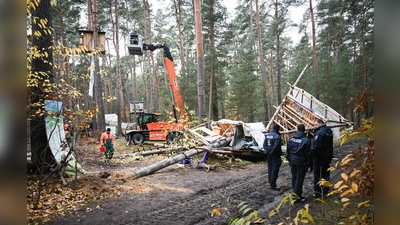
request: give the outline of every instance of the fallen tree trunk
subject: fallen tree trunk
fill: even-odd
[[[135,175],[133,175],[132,179],[136,179],[153,173],[156,171],[176,163],[185,159],[191,156],[204,152],[204,150],[202,149],[191,149],[183,153],[181,153],[171,158],[166,159],[159,162],[151,165],[147,167],[135,171]]]
[[[123,156],[119,156],[122,158],[127,157],[137,157],[141,155],[142,156],[157,154],[162,154],[168,152],[173,152],[180,151],[184,148],[181,146],[174,148],[161,149],[145,151],[140,151],[133,153],[124,154]]]
[[[246,151],[248,150],[224,150],[216,149],[212,149],[208,151],[211,153],[228,154],[239,156],[249,156],[260,157],[264,157],[265,155],[261,153]]]
[[[164,153],[168,151],[176,151],[181,150],[184,148],[182,147],[178,147],[176,148],[160,149],[156,150],[146,151],[141,152],[137,152],[138,155],[143,155],[143,156],[147,155],[158,154]]]

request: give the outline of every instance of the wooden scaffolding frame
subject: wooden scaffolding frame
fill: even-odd
[[[296,86],[296,85],[304,72],[310,64],[308,64],[303,70],[296,81],[292,86],[289,82],[290,89],[287,95],[283,99],[280,105],[276,109],[274,114],[266,126],[266,132],[269,132],[273,124],[277,124],[281,127],[280,131],[282,135],[282,144],[285,144],[290,137],[297,129],[297,124],[304,124],[307,130],[311,130],[315,129],[314,122],[317,119],[322,119],[328,126],[338,128],[339,130],[352,125],[352,123],[346,119],[337,112],[304,90]]]

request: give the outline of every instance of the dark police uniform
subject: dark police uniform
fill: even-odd
[[[312,148],[311,149],[311,156],[313,156],[314,166],[313,164],[314,174],[314,191],[315,197],[321,197],[322,195],[326,195],[328,191],[328,187],[321,188],[318,184],[321,178],[328,180],[330,179],[330,171],[328,171],[329,165],[331,163],[333,156],[333,133],[331,129],[324,124],[315,130]]]
[[[301,199],[303,198],[302,193],[302,188],[304,181],[305,175],[308,168],[308,160],[311,146],[310,141],[306,136],[304,132],[298,131],[288,140],[287,145],[286,157],[290,164],[292,176],[292,184],[293,192]]]
[[[281,144],[281,135],[278,130],[279,130],[279,126],[274,126],[274,127],[271,131],[271,132],[266,135],[265,138],[263,145],[264,150],[267,152],[268,156],[268,180],[270,185],[272,189],[279,189],[276,184],[280,167],[282,163],[281,157],[282,153]]]

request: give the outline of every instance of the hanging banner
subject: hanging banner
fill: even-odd
[[[63,123],[63,116],[56,116],[61,114],[62,106],[62,102],[51,100],[45,100],[45,110],[53,113],[45,118],[46,126],[46,132],[49,143],[50,149],[54,156],[55,160],[59,163],[65,158],[70,150],[69,146],[66,143],[64,132]],[[76,160],[72,154],[70,154],[67,159],[68,162],[65,168],[65,172],[69,174],[74,174],[76,168],[78,172],[85,174],[86,172]]]
[[[91,67],[90,74],[89,90],[89,96],[93,97],[93,93],[94,79],[95,68],[94,63],[94,56],[92,56],[91,60],[91,64],[90,69]]]

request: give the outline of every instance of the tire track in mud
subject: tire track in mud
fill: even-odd
[[[148,185],[153,186],[165,177],[170,177],[165,181],[160,181],[166,185],[182,187],[194,191],[189,193],[155,188],[150,192],[138,194],[129,195],[116,199],[110,199],[97,203],[91,205],[84,209],[79,210],[55,223],[60,225],[73,224],[116,224],[149,225],[165,224],[184,225],[210,225],[227,224],[230,219],[241,216],[237,207],[239,203],[245,201],[249,207],[255,210],[260,208],[265,204],[273,201],[275,197],[284,193],[270,190],[267,180],[267,170],[265,164],[262,164],[243,169],[234,169],[230,170],[218,169],[215,172],[204,174],[204,171],[193,171],[185,172],[174,170],[157,173],[145,178]],[[211,212],[215,209],[220,209],[221,215],[217,215],[211,216]],[[278,184],[280,179],[288,179],[283,175],[278,176]],[[205,181],[197,180],[198,177],[206,177]]]
[[[263,204],[266,199],[271,199],[270,197],[265,199],[267,183],[267,173],[265,169],[260,173],[259,168],[253,175],[246,178],[239,176],[214,183],[208,187],[200,189],[193,194],[181,196],[175,199],[165,208],[151,210],[144,214],[138,215],[137,220],[145,222],[141,224],[162,224],[166,222],[170,224],[226,224],[232,216],[232,209],[235,209],[240,202],[247,201],[255,207]],[[227,208],[220,211],[223,215],[211,217],[212,210],[219,208]]]

